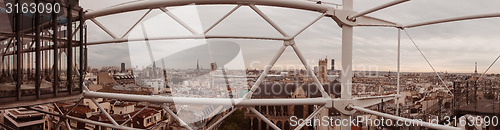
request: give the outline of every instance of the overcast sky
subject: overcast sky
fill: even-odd
[[[434,25],[408,29],[406,29],[438,72],[474,72],[474,62],[478,62],[478,72],[484,72],[487,68],[500,53],[500,18],[489,18]],[[414,0],[373,13],[368,15],[406,25],[430,20],[484,13],[499,13],[500,0],[483,0],[479,1],[463,0]],[[354,41],[353,62],[355,70],[365,70],[396,71],[397,45],[397,29],[393,28],[367,27],[357,27],[354,31]],[[317,60],[326,57],[336,60],[335,67],[340,69],[341,53],[341,30],[333,20],[325,17],[312,26],[296,38],[296,43],[300,48],[308,62],[313,66],[317,66]],[[249,36],[280,37],[280,34],[248,7],[243,6],[212,30],[209,34],[218,35],[232,34]],[[116,44],[98,45],[89,47],[89,65],[93,67],[108,66],[118,66],[124,61],[128,66],[136,64],[130,61],[146,62],[129,55],[139,52],[148,53],[147,48],[142,51],[135,50],[137,44],[131,43],[125,44]],[[245,67],[260,69],[268,63],[282,44],[280,41],[250,40],[227,40],[239,45]],[[185,9],[192,9],[193,7],[187,7],[167,8],[197,30],[206,29],[235,6],[223,5],[225,6],[198,6],[194,8],[195,12],[186,13]],[[258,7],[289,34],[294,34],[321,14],[313,12],[260,6]],[[145,21],[148,37],[178,35],[186,35],[190,33],[184,29],[156,8],[147,16]],[[408,72],[432,72],[430,68],[407,36],[403,32],[401,47],[401,70]],[[96,19],[117,35],[122,35],[147,11],[143,10],[99,18]],[[206,43],[206,40],[165,40],[151,42],[155,59],[159,59],[167,55],[158,55],[168,50],[160,48],[178,47],[178,51],[201,44]],[[277,63],[277,68],[298,68],[302,66],[292,49],[288,48]],[[97,10],[125,2],[121,0],[84,0],[79,4],[86,9]],[[90,42],[112,39],[92,22],[87,22],[89,29],[88,36]],[[355,0],[354,7],[355,11],[362,11],[384,3],[390,2],[392,0]],[[497,62],[488,73],[500,73],[500,66]],[[142,37],[142,30],[140,26],[132,30],[131,35],[138,32]],[[193,61],[192,69],[196,67],[196,61]],[[341,1],[330,0],[330,2],[341,3]],[[208,62],[202,65],[208,67]],[[191,57],[186,59],[195,60]]]

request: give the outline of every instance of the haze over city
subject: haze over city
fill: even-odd
[[[406,29],[438,72],[461,73],[472,73],[474,68],[474,62],[478,62],[478,70],[483,73],[498,55],[498,51],[500,38],[496,34],[500,33],[500,28],[491,28],[500,21],[499,19],[484,19],[458,22]],[[484,1],[452,0],[445,0],[441,1],[412,1],[411,5],[407,4],[391,7],[369,15],[392,21],[397,21],[403,24],[408,24],[440,18],[496,12],[499,1],[489,0]],[[397,30],[393,28],[355,28],[354,33],[353,70],[368,70],[369,67],[376,68],[380,71],[396,71],[397,45]],[[300,47],[308,61],[314,66],[318,59],[328,57],[337,61],[336,68],[341,69],[341,28],[330,19],[324,18],[296,38],[296,44]],[[242,7],[231,15],[217,27],[213,29],[211,34],[238,34],[254,36],[266,36],[270,37],[281,35],[248,7]],[[239,44],[244,58],[245,67],[249,69],[262,69],[275,54],[282,42],[276,41],[254,40],[229,40]],[[108,45],[90,46],[89,53],[89,65],[93,67],[110,66],[117,66],[124,61],[130,67],[130,61],[128,44],[110,44]],[[306,24],[314,19],[319,15],[309,12],[290,9],[282,9],[262,6],[262,10],[266,13],[288,33],[293,34]],[[401,47],[401,72],[432,72],[432,70],[405,34],[403,32]],[[124,14],[119,14],[110,18],[97,18],[101,23],[119,35],[127,30],[135,21],[126,19],[125,17],[140,17],[146,11],[137,11]],[[234,6],[222,6],[208,7],[197,7],[202,28],[207,28]],[[303,68],[292,49],[287,49],[280,59],[276,64],[277,66]],[[127,1],[90,1],[81,2],[82,6],[91,10],[96,10]],[[89,41],[97,41],[111,38],[92,23],[88,23],[89,29]],[[364,10],[387,1],[381,0],[356,0],[354,10]],[[158,26],[177,34],[189,34],[179,25],[170,20],[165,23],[176,27],[168,27]],[[160,44],[167,43],[172,46],[190,40],[163,40],[153,44]],[[488,73],[500,73],[499,64],[492,66]],[[151,14],[164,15],[161,11],[152,11]],[[189,16],[177,15],[181,18],[193,18]],[[334,2],[341,3],[341,1],[329,1]],[[193,67],[196,61],[192,61]],[[433,13],[422,13],[424,11]],[[156,16],[152,15],[146,19]]]

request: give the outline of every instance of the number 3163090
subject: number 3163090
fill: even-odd
[[[54,12],[55,13],[59,13],[61,9],[61,7],[59,3],[51,4],[53,3],[14,3],[16,4],[11,3],[7,3],[6,5],[5,3],[6,9],[6,13],[46,13],[50,13]]]

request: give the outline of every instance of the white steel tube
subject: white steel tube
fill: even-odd
[[[461,130],[461,129],[456,127],[448,126],[426,122],[425,121],[412,119],[406,118],[401,117],[388,114],[375,111],[371,110],[356,106],[350,105],[352,106],[347,106],[349,107],[356,110],[367,113],[387,118],[398,121],[407,122],[411,122],[415,124],[422,124],[422,127],[430,128],[434,129],[449,130]]]
[[[83,87],[84,91],[89,92],[90,92],[90,91],[86,84],[84,82]]]
[[[53,103],[53,105],[56,109],[60,115],[64,116],[62,111],[61,110],[56,104],[57,103]],[[58,130],[59,130],[59,126],[62,125],[60,123],[62,122],[63,118],[59,118],[59,120],[56,124],[55,126],[57,129]]]
[[[296,45],[297,44],[292,44],[292,47],[295,52],[297,55],[299,59],[302,63],[314,81],[316,85],[316,86],[321,93],[323,98],[331,99],[328,93],[324,90],[322,83],[320,83],[317,77],[314,73],[312,69],[310,67],[306,60]]]
[[[308,28],[318,21],[322,18],[323,18],[325,14],[324,13],[322,14],[317,18],[306,26],[296,33],[293,37],[294,39],[296,37]]]
[[[498,55],[496,59],[492,62],[488,68],[479,76],[478,81],[479,81],[483,78],[484,74],[485,76],[486,74],[490,69],[498,60],[500,57],[500,55]]]
[[[119,38],[109,30],[103,25],[99,22],[93,18],[91,19],[89,19],[93,22],[104,31],[114,39],[115,39]]]
[[[322,106],[308,116],[306,119],[306,121],[309,121],[310,120],[315,116],[323,109],[324,109],[324,106]],[[302,123],[298,125],[300,126],[298,126],[293,130],[299,130],[307,123],[305,122]]]
[[[396,105],[396,114],[394,114],[399,116],[399,101],[398,103],[400,96],[400,50],[401,36],[401,32],[400,28],[396,28],[398,29],[398,41],[397,58],[397,95],[398,95],[395,101]]]
[[[80,102],[82,102],[84,98],[80,98],[75,104],[75,105],[70,108],[66,113],[63,114],[66,115],[71,112],[78,106]]]
[[[66,116],[60,115],[54,113],[41,110],[35,108],[29,107],[30,110],[32,110],[43,113],[48,114],[54,116],[58,116],[60,118],[67,118],[71,120],[76,120],[74,121],[80,122],[87,123],[99,126],[102,126],[110,128],[125,130],[142,130],[140,129],[132,128],[118,125],[118,126],[116,125],[100,122],[95,121],[87,119],[84,119],[67,115]]]
[[[112,128],[126,130],[139,130],[141,129],[132,128],[123,126],[115,125],[110,124],[101,122],[94,121],[87,119],[83,119],[71,116],[65,116],[69,119],[74,120],[80,122],[92,124],[96,125],[101,126]]]
[[[305,10],[314,11],[322,13],[326,12],[333,9],[333,8],[326,5],[317,4],[313,2],[294,0],[293,1],[289,0],[167,0],[169,1],[161,0],[154,0],[150,1],[144,1],[138,2],[131,4],[123,5],[85,13],[84,17],[87,19],[126,12],[136,11],[137,10],[150,9],[164,7],[180,6],[196,4],[196,5],[225,4],[233,4],[235,5],[243,3],[250,3],[256,5],[260,5],[281,7],[298,9]]]
[[[246,36],[242,36],[222,35],[201,35],[197,34],[199,35],[179,36],[173,36],[155,37],[149,38],[146,40],[168,40],[189,39],[241,39],[262,40],[271,40],[282,41],[294,39],[291,37],[283,37],[279,38],[271,37],[262,37]],[[145,41],[146,39],[142,38],[126,39],[117,38],[119,39],[114,39],[102,41],[90,42],[88,42],[84,45],[95,45],[111,43],[120,43],[136,41]],[[50,46],[49,46],[45,46],[40,49],[42,50],[49,50],[54,48]],[[9,49],[5,49],[4,55],[11,55],[14,53],[11,51],[6,51]],[[27,50],[22,51],[25,52],[31,52],[33,51]],[[78,46],[76,43],[74,46]],[[62,46],[58,47],[62,49]]]
[[[252,4],[250,5],[249,5],[252,9],[266,21],[273,27],[281,34],[285,37],[289,37],[290,36],[275,23],[265,14],[259,9],[254,5]]]
[[[105,114],[105,115],[113,124],[118,126],[119,125],[109,114],[94,98],[90,98],[93,103],[100,109],[103,114]]]
[[[127,123],[131,120],[136,116],[139,114],[145,109],[149,107],[149,103],[147,104],[137,112],[125,121],[119,125],[123,125]]]
[[[182,20],[176,16],[168,10],[162,7],[158,8],[162,11],[177,22],[178,23],[181,25],[193,34],[197,34],[199,33],[195,31],[197,30],[195,30]]]
[[[314,0],[309,0],[307,1],[317,2],[321,2],[321,4],[326,4],[333,5],[337,7],[341,6],[343,5],[331,2],[324,1]]]
[[[344,99],[351,99],[352,79],[353,74],[352,69],[352,63],[353,37],[353,27],[347,25],[343,25],[342,30],[342,63],[341,84],[341,98]]]
[[[104,98],[117,99],[129,101],[143,102],[156,103],[164,103],[187,104],[210,105],[225,105],[230,104],[234,102],[236,106],[258,106],[264,104],[272,106],[289,105],[323,105],[332,100],[321,98],[315,98],[293,99],[246,99],[240,98],[236,99],[222,98],[201,98],[179,97],[169,97],[152,95],[138,95],[124,94],[112,93],[94,92],[88,91],[90,92],[84,92],[83,96],[87,98]]]
[[[175,36],[155,37],[149,38],[146,40],[169,40],[188,39],[235,39],[248,39],[267,40],[277,40],[280,41],[287,40],[291,39],[287,37],[285,38],[281,38],[265,37],[261,37],[243,36],[239,36],[221,35],[192,35],[188,36]],[[120,43],[136,41],[145,41],[145,39],[143,38],[135,38],[133,39],[115,39],[103,41],[89,42],[86,43],[86,45],[95,45],[111,43]],[[48,47],[44,47],[46,48],[41,48],[46,50],[51,48]]]
[[[129,34],[131,30],[135,28],[152,10],[153,9],[150,9],[135,23],[134,24],[134,25],[130,27],[128,31],[124,34],[122,35],[121,39],[122,39]]]
[[[167,107],[169,106],[163,105],[162,104],[163,109],[167,111],[172,117],[178,121],[179,121],[180,125],[184,127],[189,130],[192,130],[192,128],[190,128],[188,124],[187,124],[179,117],[171,110]]]
[[[68,130],[71,130],[71,127],[68,121],[68,119],[66,119],[65,122],[66,125]]]
[[[78,106],[81,101],[83,101],[84,98],[80,98],[79,101],[76,102],[74,106],[67,111],[65,111],[67,112],[63,114],[61,110],[56,104],[57,103],[53,103],[53,104],[60,114],[65,117],[66,115],[67,117],[67,114],[71,112]],[[60,118],[58,122],[56,124],[56,128],[59,129],[59,126],[62,121],[62,118]],[[66,121],[68,120],[66,119],[65,119]]]
[[[342,53],[341,51],[342,57],[342,63],[341,84],[341,99],[351,99],[352,97],[352,65],[352,61],[353,39],[353,27],[345,24],[343,25],[342,26]],[[353,9],[353,0],[343,0],[343,9],[345,10],[352,11]],[[343,120],[349,120],[349,115],[343,114],[341,116],[342,121]],[[351,130],[351,126],[349,125],[347,126],[341,126],[341,130]]]
[[[101,126],[117,129],[128,130],[139,130],[141,129],[132,128],[123,126],[115,125],[110,124],[101,122],[94,121],[87,119],[83,119],[71,116],[65,116],[69,119],[74,120],[80,122],[92,124],[96,125]]]
[[[419,52],[424,59],[428,64],[436,75],[437,75],[438,79],[440,79],[440,80],[448,91],[451,96],[454,97],[454,95],[448,87],[448,86],[441,77],[435,69],[430,62],[423,53],[418,46],[410,36],[406,30],[403,30],[413,44]]]
[[[230,15],[240,7],[242,6],[240,5],[238,5],[235,7],[221,18],[215,23],[211,26],[205,31],[204,32],[205,35],[207,33],[216,26]]]
[[[234,108],[229,112],[221,118],[218,120],[213,124],[206,129],[207,130],[211,130],[220,123],[226,118],[230,115],[239,108],[234,107],[236,108]]]
[[[359,17],[382,9],[395,5],[405,2],[410,1],[408,0],[396,0],[391,2],[390,2],[373,8],[356,14],[348,17],[348,19],[353,20]]]
[[[247,99],[248,99],[252,97],[252,95],[256,90],[267,75],[268,71],[272,68],[279,58],[283,53],[285,50],[287,46],[285,45],[283,45],[278,51],[275,56],[271,60],[265,68],[264,70],[257,80],[252,86],[250,90],[250,92],[246,93],[244,97],[242,98]]]
[[[488,14],[483,14],[475,15],[465,16],[450,18],[443,19],[437,20],[435,20],[424,22],[412,24],[406,26],[403,28],[410,28],[423,26],[435,24],[450,22],[466,20],[476,19],[487,18],[496,17],[500,17],[500,13],[492,13]]]
[[[247,107],[249,108],[251,112],[255,113],[258,117],[262,119],[263,121],[274,129],[276,130],[280,130],[280,128],[279,128],[273,123],[263,115],[259,112],[253,107]]]

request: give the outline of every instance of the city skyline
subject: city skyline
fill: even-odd
[[[494,19],[483,19],[428,26],[407,30],[410,35],[438,72],[461,73],[468,73],[474,70],[474,62],[478,62],[479,73],[483,73],[498,55],[495,48],[500,47],[495,41],[500,41],[494,34],[500,33],[500,28],[486,28],[500,20]],[[364,70],[360,68],[355,66],[375,66],[381,71],[396,71],[397,49],[397,30],[390,28],[360,28],[355,30],[353,60],[354,70]],[[447,3],[446,1],[433,2],[437,4],[429,4],[425,2],[415,1],[410,6],[404,4],[386,9],[370,15],[382,18],[386,20],[407,24],[434,19],[465,15],[486,13],[496,11],[495,4],[482,4],[482,2],[499,2],[497,1],[485,1],[477,2],[467,1]],[[338,59],[337,65],[341,64],[340,45],[340,27],[332,26],[330,19],[323,18],[296,39],[297,45],[301,47],[306,59],[312,63],[323,57]],[[214,33],[221,32],[228,32],[238,34],[244,34],[249,33],[260,36],[275,36],[280,33],[273,32],[272,27],[265,26],[265,21],[259,19],[257,14],[253,13],[250,8],[243,7],[221,23],[222,27],[213,29]],[[239,44],[244,58],[244,63],[247,68],[253,63],[257,62],[260,64],[253,64],[255,69],[262,69],[271,58],[261,55],[273,55],[282,43],[274,41],[230,40]],[[129,44],[113,44],[107,45],[89,46],[89,65],[97,67],[104,66],[108,63],[120,63],[124,61],[129,64]],[[293,33],[299,29],[295,26],[306,23],[318,15],[303,11],[268,8],[264,6],[262,10],[269,14],[271,18],[281,25],[286,32]],[[433,72],[415,48],[407,36],[403,32],[401,47],[401,72]],[[230,10],[233,6],[224,6],[214,10],[209,7],[197,7],[202,28],[206,28],[222,15],[224,11]],[[290,66],[303,67],[291,49],[287,49],[275,65],[280,66]],[[123,30],[131,26],[134,21],[123,21],[115,25],[109,23],[116,19],[98,19],[103,25],[110,25],[110,30]],[[89,23],[89,40],[97,41],[109,38],[92,23]],[[99,4],[90,1],[80,3],[83,7],[95,10],[119,3],[124,1],[115,1],[99,2]],[[363,10],[374,5],[384,3],[384,1],[356,1],[355,10]],[[499,65],[494,65],[487,73],[500,73]],[[438,12],[424,15],[417,13],[421,9]],[[126,14],[128,15],[140,17],[144,12],[139,11]],[[455,5],[444,8],[440,8],[445,3]],[[174,40],[172,44],[179,44],[183,40]],[[250,19],[257,19],[252,22],[244,22]],[[119,58],[109,58],[119,54]],[[288,17],[293,12],[295,17]],[[162,15],[161,11],[155,13]],[[228,29],[239,28],[232,31]],[[461,28],[453,28],[458,25]],[[467,11],[468,8],[474,10]]]
[[[200,69],[210,69],[210,62],[201,63],[197,64],[197,62],[193,60],[193,64],[185,67],[184,69],[175,68],[169,67],[165,67],[165,69],[170,70],[192,70],[197,69],[197,65],[199,65]],[[477,68],[475,67],[474,66],[470,72],[453,72],[441,71],[437,71],[437,73],[441,73],[460,74],[475,74],[477,71],[477,74],[484,74]],[[96,66],[89,66],[87,67],[99,69],[106,68],[110,68],[121,69],[121,65],[122,63],[118,64],[120,65],[111,65],[95,67]],[[352,70],[355,72],[386,72],[397,73],[397,71],[387,70]],[[144,69],[153,66],[132,66],[129,64],[125,64],[125,68],[126,70],[133,69]],[[293,69],[277,69],[273,68],[272,71],[287,71],[302,70],[306,70],[305,68]],[[406,71],[401,71],[401,73],[435,73],[431,71],[426,72]],[[342,71],[341,66],[337,65],[334,65],[335,71],[343,72]],[[319,66],[318,64],[312,63],[311,62],[312,69]],[[244,70],[262,70],[264,69],[251,68],[247,68]],[[330,62],[328,62],[327,69],[328,70],[332,70],[331,67]],[[227,68],[225,69],[232,70],[243,70],[241,69],[233,69]],[[156,66],[156,68],[160,69],[164,68],[160,66]],[[493,73],[489,72],[485,74],[499,74],[497,73]]]

